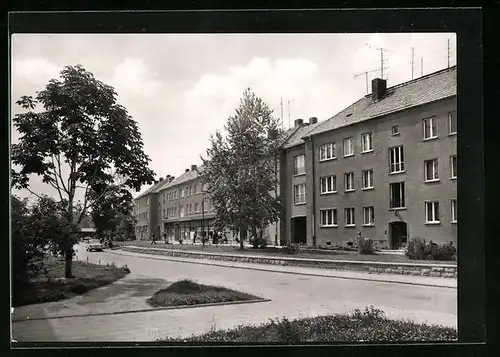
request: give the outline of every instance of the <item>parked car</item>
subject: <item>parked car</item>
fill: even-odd
[[[103,251],[104,247],[98,240],[91,240],[89,243],[88,248],[87,246],[87,251],[91,252],[92,251]]]
[[[87,236],[83,238],[83,242],[90,243],[91,238],[88,236]]]

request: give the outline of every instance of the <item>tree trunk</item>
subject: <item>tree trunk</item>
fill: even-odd
[[[72,272],[72,265],[73,253],[73,249],[72,247],[68,247],[65,253],[65,278],[71,278],[73,277]]]
[[[248,225],[244,224],[243,223],[240,227],[240,249],[243,250],[244,248],[244,242],[247,238]]]

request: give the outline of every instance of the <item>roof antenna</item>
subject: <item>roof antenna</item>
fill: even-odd
[[[411,50],[411,65],[412,81],[414,78],[414,47],[412,47]]]
[[[450,39],[448,39],[447,42],[447,68],[451,67],[450,66]]]
[[[289,129],[291,126],[291,102],[292,101],[288,100],[288,113]]]
[[[281,117],[281,121],[282,131],[283,129],[283,100],[282,97],[280,101]]]
[[[378,47],[376,48],[374,48],[378,51],[380,51],[381,64],[380,67],[381,75],[381,79],[384,79],[384,62],[385,64],[386,60],[384,60],[384,52],[393,52],[386,48]],[[371,44],[366,43],[366,44],[369,48],[373,48]]]
[[[421,57],[421,76],[423,76],[423,57]]]
[[[366,86],[366,94],[369,94],[369,88],[368,73],[376,72],[380,70],[380,68],[377,69],[369,71],[362,72],[360,73],[354,74],[354,79],[355,79],[360,76],[363,75],[365,76]]]

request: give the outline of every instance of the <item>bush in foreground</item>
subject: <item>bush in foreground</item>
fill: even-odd
[[[365,254],[369,255],[374,254],[373,241],[372,239],[368,238],[358,237],[357,241],[358,243],[358,253],[361,254]]]
[[[300,344],[306,342],[395,342],[418,341],[451,341],[457,339],[457,330],[435,325],[419,324],[407,321],[388,320],[382,311],[369,306],[363,311],[356,309],[352,313],[344,315],[329,315],[295,320],[291,321],[285,318],[272,320],[268,323],[257,326],[240,326],[234,329],[228,330],[213,331],[186,339],[167,339],[166,342],[191,342],[262,343]]]
[[[428,242],[424,239],[420,237],[412,237],[408,243],[408,246],[405,252],[406,256],[410,259],[415,260],[440,260],[444,261],[455,260],[457,251],[451,242],[448,244],[438,244],[432,241],[432,240]]]
[[[226,302],[238,301],[255,300],[260,298],[252,295],[225,288],[221,286],[215,286],[199,284],[188,279],[176,282],[164,289],[160,290],[153,294],[153,296],[147,299],[147,303],[154,307],[163,307],[185,305],[191,305]]]
[[[50,262],[46,263],[48,270],[47,275],[32,281],[26,288],[21,291],[17,300],[13,302],[13,306],[20,306],[32,304],[56,301],[73,297],[77,295],[83,294],[89,291],[112,283],[130,273],[128,267],[120,267],[99,265],[75,261],[73,264],[73,272],[74,278],[68,279],[64,279],[64,265],[59,262]]]

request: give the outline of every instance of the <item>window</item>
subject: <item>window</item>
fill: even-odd
[[[191,186],[189,186],[189,195],[191,196],[193,193],[193,187]]]
[[[362,148],[362,152],[369,152],[373,151],[372,137],[372,133],[365,133],[361,135]]]
[[[195,184],[194,187],[194,194],[197,194],[198,192],[198,185]]]
[[[457,178],[457,157],[458,156],[454,155],[450,157],[451,169],[451,178]]]
[[[391,135],[396,136],[394,135],[399,135],[399,129],[398,125],[394,125],[393,127],[392,125],[391,131]]]
[[[199,204],[197,203],[194,204],[194,209],[195,213],[198,213],[199,211]]]
[[[345,214],[345,226],[355,226],[355,209],[353,208],[345,208],[344,212]]]
[[[163,218],[167,217],[166,216],[166,212],[164,208],[163,210]]]
[[[178,208],[176,207],[174,207],[174,214],[172,215],[177,216],[178,212]]]
[[[293,170],[294,175],[298,175],[306,173],[305,172],[305,155],[294,156],[294,172]]]
[[[425,180],[426,182],[430,182],[439,180],[438,169],[438,159],[431,159],[433,160],[428,160],[424,161]]]
[[[294,185],[294,204],[301,204],[306,202],[305,193],[306,195],[305,191],[306,185],[304,184],[300,184],[298,185]]]
[[[193,211],[192,210],[193,206],[192,208],[192,204],[189,204],[189,214],[192,214]]]
[[[399,182],[397,183],[391,183],[390,186],[390,207],[391,209],[400,208],[405,208],[405,187],[404,182]]]
[[[350,173],[348,173],[344,174],[345,192],[352,191],[354,191],[354,173],[352,172]]]
[[[363,170],[362,173],[362,189],[370,189],[374,187],[373,184],[373,170],[371,169],[369,170]]]
[[[320,223],[322,227],[335,227],[338,225],[337,218],[337,210],[335,209],[327,209],[325,210],[320,210]]]
[[[430,139],[438,137],[437,136],[437,131],[435,117],[433,117],[429,118],[423,119],[423,136],[424,140],[426,139]]]
[[[451,134],[456,134],[457,130],[456,112],[449,112],[448,115],[448,132],[451,136]]]
[[[456,223],[457,221],[457,199],[452,199],[451,202],[451,221],[452,223]]]
[[[370,226],[374,225],[374,207],[372,206],[365,206],[367,207],[363,207],[363,225],[366,226]]]
[[[403,146],[399,146],[395,147],[389,148],[389,161],[390,167],[389,172],[392,173],[399,173],[404,171],[404,153]]]
[[[439,203],[436,201],[431,201],[429,202],[425,202],[425,205],[426,223],[439,223]]]
[[[209,205],[208,199],[204,199],[203,204],[203,211],[206,212],[208,211],[208,203]]]
[[[336,158],[336,153],[335,155],[336,147],[335,143],[328,143],[320,146],[320,161],[328,160]]]
[[[181,206],[180,209],[180,217],[184,217],[185,213],[185,209],[184,206]]]
[[[330,175],[332,176],[322,177],[320,179],[320,193],[322,194],[333,193],[337,192],[336,181],[336,176],[334,175]]]
[[[183,187],[180,191],[180,196],[181,198],[184,197],[185,191]]]
[[[354,155],[353,144],[353,138],[351,137],[349,138],[344,139],[343,144],[343,151],[344,157],[350,156]]]
[[[165,194],[162,195],[163,204],[165,204],[165,200],[166,200]]]
[[[173,194],[173,199],[176,199],[177,197],[177,191],[174,191]]]

